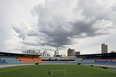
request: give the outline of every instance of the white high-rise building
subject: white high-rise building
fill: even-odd
[[[47,57],[50,57],[50,55],[51,54],[47,53]]]
[[[56,55],[59,55],[59,51],[57,50],[54,51],[54,55],[56,58]]]
[[[36,53],[34,49],[32,53],[33,54],[35,55]]]
[[[27,50],[27,54],[31,54],[31,50]]]
[[[43,56],[43,53],[40,53],[40,56]]]
[[[47,57],[47,53],[46,49],[43,53],[43,56],[46,57]]]
[[[75,50],[70,48],[66,51],[68,52],[68,56],[74,56],[75,54]]]
[[[37,55],[40,55],[40,50],[38,50]]]
[[[45,51],[42,52],[44,53],[40,53],[41,57],[50,57],[50,55],[51,54],[47,53],[46,49]]]
[[[101,44],[101,52],[104,53],[108,53],[108,44],[107,46],[104,42],[104,44]]]

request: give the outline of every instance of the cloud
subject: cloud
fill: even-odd
[[[74,49],[78,47],[83,50],[81,51],[85,51],[87,50],[83,49],[84,45],[83,45],[87,40],[88,42],[86,45],[88,52],[92,45],[94,49],[97,45],[94,41],[99,40],[103,40],[103,42],[106,42],[111,39],[115,38],[116,22],[115,23],[116,17],[116,1],[114,0],[85,0],[49,0],[51,1],[45,0],[29,0],[31,1],[26,0],[22,2],[20,0],[16,1],[13,0],[8,3],[7,1],[1,1],[0,4],[0,10],[1,8],[0,15],[0,22],[1,20],[0,27],[0,36],[1,34],[0,40],[1,44],[0,45],[0,50],[8,50],[17,49],[21,50],[32,49],[40,49],[45,50],[43,49],[54,50],[55,48],[66,49],[68,48],[66,47],[75,47]],[[115,44],[111,45],[113,46],[115,50]],[[112,35],[112,37],[111,38],[108,36]],[[101,38],[96,38],[98,37],[103,37]],[[82,39],[85,41],[80,41]],[[90,45],[88,45],[92,43],[94,44]],[[101,41],[98,43],[102,43]]]
[[[115,8],[114,4],[111,2],[114,0],[108,2],[100,3],[104,0],[98,1],[100,0],[91,1],[93,0],[88,0],[83,2],[83,0],[55,0],[49,1],[45,0],[45,2],[34,7],[32,11],[31,11],[33,15],[34,16],[38,18],[37,24],[29,23],[31,24],[26,24],[14,25],[13,28],[18,35],[17,36],[17,37],[22,39],[22,43],[24,46],[24,48],[34,48],[34,46],[39,47],[46,47],[44,46],[59,48],[59,47],[63,47],[77,43],[77,41],[72,41],[75,39],[85,38],[98,36],[99,35],[104,35],[108,34],[111,30],[115,28],[114,25],[115,25],[114,20],[113,18],[112,20],[112,13],[114,16],[114,10],[111,10]],[[25,47],[28,46],[30,47]],[[91,4],[92,3],[94,4]]]
[[[109,14],[111,14],[111,12],[108,12],[112,10],[112,5],[109,5],[109,3],[105,3],[101,4],[102,1],[99,2],[99,0],[94,1],[90,0],[85,1],[77,0],[64,0],[60,1],[58,0],[48,1],[46,0],[44,5],[39,5],[34,8],[34,10],[36,13],[38,17],[38,32],[40,33],[31,33],[27,35],[31,37],[36,36],[38,36],[35,38],[40,38],[42,37],[42,40],[44,40],[44,42],[38,42],[38,45],[43,46],[48,45],[46,46],[59,47],[63,47],[66,45],[70,45],[74,44],[73,39],[75,38],[79,39],[77,38],[95,37],[93,36],[108,34],[105,32],[106,31],[110,30],[104,26],[103,22],[99,24],[100,25],[103,27],[98,27],[98,23],[98,22],[105,21],[111,22],[113,24],[113,23],[108,15]],[[45,34],[42,36],[40,37],[40,34]],[[113,26],[113,25],[111,25],[111,29]],[[104,31],[103,29],[105,29],[105,31]],[[94,4],[89,4],[92,3]],[[105,8],[108,7],[110,8]]]
[[[23,44],[27,45],[36,46],[40,46],[38,44],[26,42],[22,42]]]

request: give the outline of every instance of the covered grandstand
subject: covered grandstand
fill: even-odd
[[[80,55],[65,57],[40,57],[40,55],[26,54],[9,53],[4,52],[0,52],[0,65],[7,64],[33,64],[37,63],[42,64],[80,64],[95,65],[111,65],[116,66],[116,53],[112,53],[98,54],[92,54]]]
[[[15,64],[28,63],[42,62],[44,62],[46,61],[42,61],[39,57],[40,55],[24,54],[11,53],[1,52],[0,53],[0,64]]]
[[[91,54],[81,55],[77,55],[76,59],[74,60],[76,61],[80,61],[77,63],[81,63],[92,64],[111,64],[116,65],[116,53],[106,53],[102,54]]]

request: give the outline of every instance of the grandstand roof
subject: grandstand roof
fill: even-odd
[[[116,56],[116,53],[102,53],[100,54],[90,54],[78,55],[74,55],[77,56]]]
[[[20,53],[14,53],[4,52],[0,52],[0,55],[10,55],[23,56],[41,56],[36,54],[32,54]]]

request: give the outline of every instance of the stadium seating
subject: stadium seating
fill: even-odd
[[[7,62],[3,61],[0,59],[0,64],[7,64]]]
[[[26,56],[17,56],[15,57],[16,56],[0,55],[0,64],[36,63],[36,62],[46,62],[46,63],[82,63],[82,64],[110,64],[110,65],[116,65],[116,57],[115,56],[100,56],[99,58],[98,56],[84,56],[84,57],[82,56],[82,57],[76,57],[74,61],[73,60],[67,60],[67,58],[65,58],[65,59],[63,58],[64,60],[66,59],[67,61],[61,61],[59,60],[57,61],[57,60],[55,60],[55,58],[53,57],[54,58],[53,60],[55,61],[43,61],[40,59],[40,57],[35,57],[35,56],[34,57],[31,57],[27,55]]]
[[[116,62],[110,62],[107,64],[116,65]]]
[[[92,57],[85,57],[84,60],[96,60],[100,57],[94,56],[90,56]]]
[[[19,64],[20,63],[46,62],[46,61],[43,61],[39,57],[24,57],[24,56],[17,56],[15,57],[15,56],[5,56],[5,55],[0,55],[1,59],[0,59],[0,64],[8,63],[8,64]],[[5,60],[5,61],[2,61],[1,59]],[[6,61],[6,62],[5,61]]]
[[[81,63],[81,61],[68,61],[71,63]]]
[[[84,63],[87,64],[113,64],[114,65],[115,64],[116,66],[116,60],[114,56],[100,56],[102,57],[94,56],[88,56],[84,57],[76,57],[75,61],[70,63],[79,63],[79,62],[84,64]],[[78,61],[78,62],[74,62],[77,61]],[[115,62],[112,62],[113,61]]]
[[[116,60],[114,56],[102,56],[96,61],[98,62],[94,62],[99,64],[99,62],[102,62],[100,64],[107,64],[112,61],[115,60]]]
[[[95,62],[93,63],[95,64],[106,64],[110,61],[97,61]]]
[[[75,61],[79,61],[83,60],[83,57],[77,57],[76,56]]]
[[[7,62],[7,63],[12,64],[23,63],[14,57],[16,56],[6,56],[2,55],[1,57],[0,55],[1,58]]]
[[[86,63],[86,64],[90,63],[94,63],[94,61],[81,61],[81,63]]]
[[[38,57],[33,57],[34,62],[45,62],[47,61],[43,61]]]
[[[32,58],[32,57],[21,56],[17,56],[17,57],[21,62],[26,63],[33,63],[34,62]]]
[[[103,56],[99,59],[110,59],[111,60],[116,58],[113,56],[105,57],[107,56]]]

